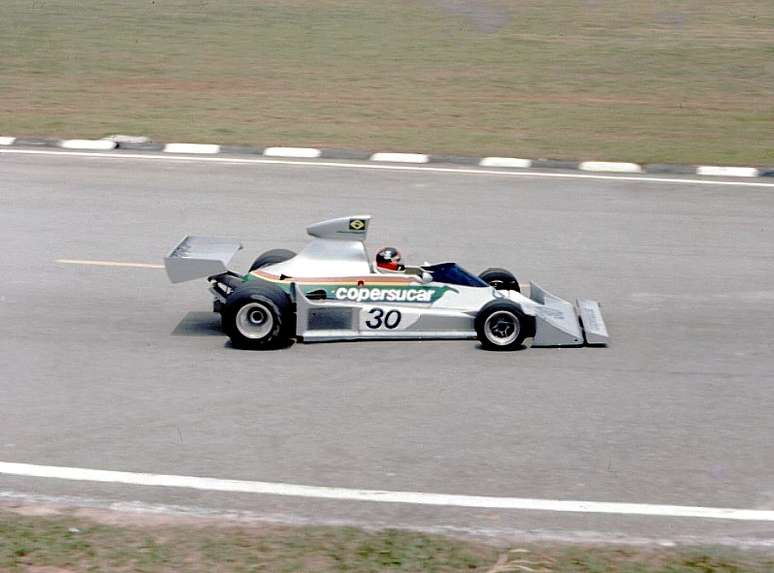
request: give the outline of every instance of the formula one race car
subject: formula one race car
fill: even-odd
[[[236,348],[259,349],[283,347],[293,338],[301,342],[376,339],[479,339],[485,349],[509,350],[521,347],[525,339],[532,338],[532,346],[561,346],[606,345],[609,337],[597,302],[579,298],[576,307],[531,283],[528,297],[524,296],[514,275],[503,269],[489,269],[477,277],[452,262],[414,266],[397,265],[390,271],[371,264],[364,245],[371,216],[363,215],[326,220],[306,228],[312,239],[299,254],[283,249],[270,250],[257,258],[246,275],[229,271],[226,266],[242,245],[234,240],[187,236],[164,260],[166,271],[173,284],[207,276],[215,299],[213,309],[221,314],[223,328]]]

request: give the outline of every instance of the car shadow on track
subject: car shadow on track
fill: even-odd
[[[212,336],[217,336],[223,338],[227,338],[222,329],[220,315],[213,312],[188,312],[171,333],[172,336],[187,336],[191,337]],[[281,350],[292,347],[295,341],[291,340],[285,344],[278,347],[268,348],[264,351]],[[228,339],[224,343],[225,348],[236,350]]]
[[[224,334],[221,328],[220,317],[217,313],[211,312],[188,312],[171,333],[172,336],[219,336],[223,338]]]
[[[476,350],[483,351],[488,353],[497,352],[485,347],[480,342],[476,341],[475,346]],[[501,351],[504,353],[521,352],[528,349],[529,347],[525,345],[522,345],[516,348],[504,351]]]

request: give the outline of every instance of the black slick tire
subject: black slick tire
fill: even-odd
[[[505,351],[521,348],[525,339],[534,335],[535,326],[534,318],[524,314],[518,304],[508,300],[493,300],[484,305],[475,318],[475,328],[478,339],[486,350]]]
[[[510,290],[518,292],[521,292],[520,286],[515,276],[508,270],[501,268],[488,268],[478,275],[482,280],[497,290]]]
[[[271,249],[261,254],[255,259],[250,268],[249,272],[271,264],[274,264],[286,261],[296,256],[296,253],[287,249]]]
[[[253,281],[244,284],[230,294],[223,305],[221,312],[223,330],[229,337],[233,346],[240,349],[257,350],[281,348],[288,345],[294,333],[295,316],[292,303],[287,294],[273,285]]]

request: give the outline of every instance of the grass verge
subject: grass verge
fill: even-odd
[[[282,0],[211,2],[184,0],[45,0],[3,0],[0,4],[0,134],[93,137],[116,132],[149,135],[156,140],[335,147],[462,154],[695,163],[773,164],[774,158],[774,3],[767,0],[648,2],[637,0],[554,1],[462,0]]]
[[[398,530],[370,532],[346,527],[237,526],[212,520],[144,519],[135,515],[122,518],[114,513],[91,518],[64,514],[41,516],[21,515],[17,512],[0,509],[0,572],[64,573],[86,571],[136,572],[201,571],[223,573],[257,571],[288,572],[306,571],[325,572],[428,572],[549,573],[553,572],[620,573],[767,573],[774,570],[774,556],[756,552],[711,548],[649,548],[582,546],[528,545],[506,549],[482,543]]]

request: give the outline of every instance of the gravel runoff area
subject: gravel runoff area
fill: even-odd
[[[0,5],[0,136],[99,137],[112,133],[145,134],[158,141],[212,142],[258,146],[276,145],[443,154],[710,165],[770,165],[774,156],[774,39],[774,4],[767,1],[645,3],[635,0],[548,3],[495,0],[406,0],[382,3],[364,0],[232,1],[227,3],[172,0],[139,3],[116,0],[45,1],[5,0]]]

